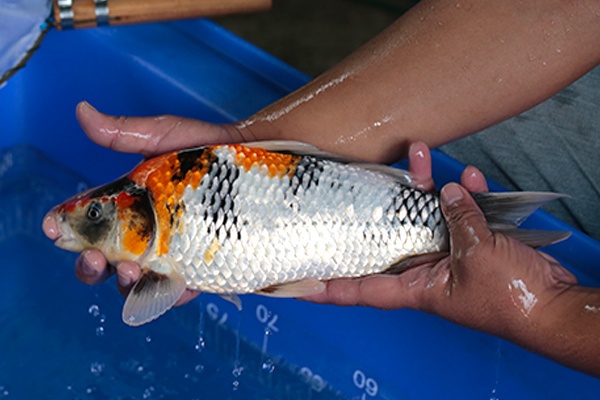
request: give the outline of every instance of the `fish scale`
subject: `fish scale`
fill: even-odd
[[[186,188],[182,198],[186,210],[178,231],[172,238],[169,253],[180,263],[189,288],[216,293],[246,293],[287,282],[316,276],[322,279],[357,276],[380,272],[402,259],[413,254],[443,250],[446,245],[441,215],[436,219],[424,214],[429,221],[425,229],[412,226],[422,213],[428,213],[427,205],[437,205],[437,198],[405,187],[381,175],[353,166],[307,156],[302,157],[293,176],[270,177],[261,166],[244,167],[235,164],[235,151],[227,146],[215,150],[215,163],[196,189]],[[195,248],[194,256],[185,255]],[[247,222],[247,216],[252,216],[252,223]]]

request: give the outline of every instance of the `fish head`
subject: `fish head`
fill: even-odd
[[[89,190],[73,197],[52,209],[44,220],[43,229],[47,236],[53,240],[56,246],[69,251],[78,252],[91,248],[98,249],[105,255],[109,262],[115,262],[125,260],[136,260],[145,253],[151,243],[154,230],[153,213],[147,193],[142,189],[135,187],[133,183],[122,179],[114,183]]]

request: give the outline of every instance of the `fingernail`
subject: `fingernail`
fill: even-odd
[[[451,205],[463,199],[464,195],[463,191],[459,185],[455,183],[451,183],[444,186],[441,191],[441,198],[444,203]]]
[[[470,165],[468,166],[467,166],[463,172],[464,176],[469,178],[473,178],[477,176],[478,170],[476,167]]]
[[[94,107],[88,102],[84,100],[80,102],[80,107],[83,108],[93,111],[97,111],[98,110]]]
[[[413,155],[414,157],[423,158],[424,158],[425,154],[423,150],[423,142],[415,142],[410,145],[409,150],[409,154]]]

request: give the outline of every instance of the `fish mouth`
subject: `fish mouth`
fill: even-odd
[[[79,242],[73,237],[69,235],[62,235],[54,240],[54,245],[62,249],[75,252],[79,252],[83,250],[83,248]]]
[[[70,251],[79,252],[83,250],[83,247],[72,231],[68,224],[64,222],[64,218],[61,218],[61,214],[54,209],[52,209],[44,219],[42,228],[44,232],[54,243],[54,245],[62,249]]]
[[[61,224],[59,236],[54,239],[54,245],[62,249],[74,252],[80,252],[84,250],[84,248],[80,242],[80,241],[76,239],[73,233],[70,228],[67,224]]]

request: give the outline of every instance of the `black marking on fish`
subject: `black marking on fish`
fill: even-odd
[[[300,190],[306,192],[313,186],[318,186],[320,182],[320,177],[324,171],[324,161],[315,157],[305,156],[300,161],[296,167],[290,183],[290,187],[294,196],[296,196]]]
[[[112,228],[116,218],[116,206],[113,201],[104,202],[92,201],[87,205],[86,210],[92,207],[96,207],[100,206],[102,215],[94,221],[87,217],[87,212],[81,217],[74,221],[73,227],[79,234],[85,238],[88,243],[93,244],[99,243],[108,235]]]
[[[177,156],[179,164],[179,170],[175,172],[172,178],[172,181],[185,181],[185,178],[188,173],[195,168],[201,170],[206,165],[212,165],[216,159],[216,155],[208,148],[197,148],[184,150],[177,153]]]
[[[129,223],[129,229],[135,229],[142,238],[149,239],[155,230],[154,211],[149,194],[146,190],[143,194],[136,196],[136,197],[130,208],[132,213]]]
[[[235,193],[233,193],[236,181],[240,175],[238,167],[232,166],[225,160],[216,159],[213,163],[208,174],[210,176],[208,184],[204,191],[202,203],[205,205],[203,218],[208,222],[213,225],[216,237],[221,238],[225,240],[233,238],[241,241],[241,236],[240,229],[237,228],[237,219],[233,212],[235,205]],[[221,214],[223,220],[219,220]]]
[[[133,181],[129,177],[125,176],[113,182],[103,186],[99,188],[90,194],[90,198],[101,198],[105,196],[111,196],[119,193],[124,191],[134,195],[139,195],[147,191],[145,189],[140,187]]]
[[[151,270],[146,270],[143,274],[139,280],[134,287],[133,290],[135,294],[138,294],[145,290],[146,288],[154,286],[159,283],[169,278],[165,275],[161,274]]]

